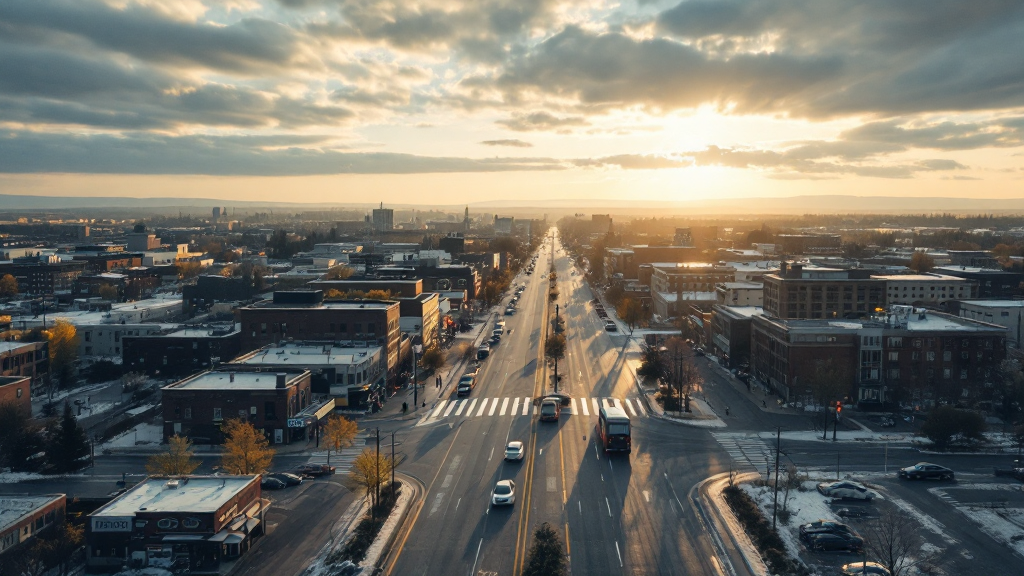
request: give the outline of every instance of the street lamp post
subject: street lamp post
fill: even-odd
[[[414,397],[414,410],[418,410],[419,405],[418,398],[418,356],[422,349],[422,346],[417,344],[413,346],[414,358],[414,375],[413,379]]]
[[[558,375],[558,359],[557,354],[554,359],[554,393],[557,394],[558,392],[558,384],[559,380]],[[556,302],[556,310],[555,331],[556,337],[558,333],[557,330],[559,323],[559,306]]]

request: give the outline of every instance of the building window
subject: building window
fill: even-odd
[[[890,351],[888,354],[888,360],[892,362],[898,362],[899,360],[899,352],[897,351]]]
[[[219,421],[223,419],[222,416],[222,410],[220,407],[216,407],[214,408],[213,409],[213,420],[215,421]]]
[[[896,369],[890,369],[888,372],[888,378],[891,380],[899,380],[900,376],[900,371],[897,367]]]
[[[970,355],[969,352],[965,351],[964,350],[961,354],[961,358],[964,360],[969,360]]]
[[[247,417],[247,411],[244,409],[239,409],[238,411],[238,415],[239,419],[245,420]]]
[[[86,331],[84,334],[84,340],[87,342],[91,342],[91,333],[90,331]]]
[[[952,360],[952,355],[951,351],[944,351],[943,354],[943,361],[947,362]]]
[[[889,337],[889,347],[896,348],[902,348],[902,337]]]
[[[951,369],[949,368],[944,368],[943,371],[943,378],[946,379],[950,379],[951,377]]]
[[[184,411],[184,415],[185,419],[191,419],[192,417],[192,411],[191,407],[186,407]]]
[[[960,379],[965,381],[968,377],[968,370],[966,369],[961,369],[960,372]]]
[[[930,362],[934,362],[936,358],[935,353],[934,351],[930,351],[926,352],[926,360]]]
[[[920,353],[915,351],[912,354],[912,360],[914,361],[918,361],[920,358]]]

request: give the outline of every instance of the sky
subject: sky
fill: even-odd
[[[0,193],[87,196],[165,196],[301,202],[457,203],[494,200],[695,200],[815,194],[1024,198],[1024,2],[1014,0],[627,0],[620,3],[580,0],[6,0],[0,3]]]

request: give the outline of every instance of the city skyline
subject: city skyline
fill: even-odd
[[[339,3],[315,0],[9,2],[0,8],[6,31],[0,45],[0,127],[0,194],[206,198],[267,201],[353,202],[368,198],[394,203],[453,204],[514,198],[523,202],[557,199],[677,201],[755,197],[827,195],[1014,198],[1021,196],[1024,99],[1019,90],[1024,61],[1024,7],[1012,1],[901,3],[686,1],[638,1],[611,5],[586,1]]]

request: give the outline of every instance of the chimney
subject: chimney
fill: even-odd
[[[282,389],[287,387],[287,374],[283,373],[278,373],[276,376],[276,388]]]
[[[232,371],[229,375],[229,381],[233,383],[235,380],[235,373],[233,372]]]

